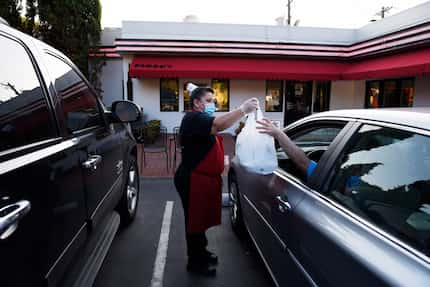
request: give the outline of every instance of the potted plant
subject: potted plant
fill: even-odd
[[[160,134],[161,121],[159,120],[151,120],[147,122],[146,122],[144,130],[143,139],[144,137],[144,142],[148,144],[153,144],[159,136]]]

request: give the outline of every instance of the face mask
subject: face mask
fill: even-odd
[[[216,110],[215,103],[206,103],[205,106],[204,112],[208,114],[210,116],[214,115],[213,114]]]

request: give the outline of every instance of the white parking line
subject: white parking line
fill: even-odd
[[[166,204],[163,219],[159,241],[158,245],[156,258],[155,260],[153,274],[150,286],[153,287],[163,287],[163,279],[166,260],[167,254],[169,237],[171,221],[174,201],[167,201]]]

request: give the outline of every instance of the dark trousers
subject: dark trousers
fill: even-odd
[[[205,254],[208,241],[205,232],[197,233],[189,233],[187,229],[188,217],[188,208],[190,188],[189,179],[190,177],[188,173],[178,168],[174,178],[175,186],[180,197],[184,211],[185,223],[185,228],[187,248],[187,254],[190,259],[198,258]]]
[[[203,256],[206,251],[206,248],[208,243],[205,232],[201,232],[203,233],[196,233],[192,234],[186,233],[187,249],[187,253],[189,258],[197,258],[197,259]]]

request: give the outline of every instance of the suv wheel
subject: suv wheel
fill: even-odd
[[[238,186],[237,181],[234,175],[233,174],[230,178],[229,183],[229,194],[231,202],[232,203],[230,209],[230,217],[231,225],[233,230],[236,234],[238,236],[242,238],[245,233],[245,226],[242,215],[242,211],[240,202],[240,198]]]
[[[122,197],[118,207],[118,211],[121,217],[121,223],[125,226],[131,223],[135,217],[137,212],[139,196],[139,189],[140,185],[139,180],[139,172],[137,162],[134,156],[130,161],[130,165],[128,171],[127,170],[126,182]]]

